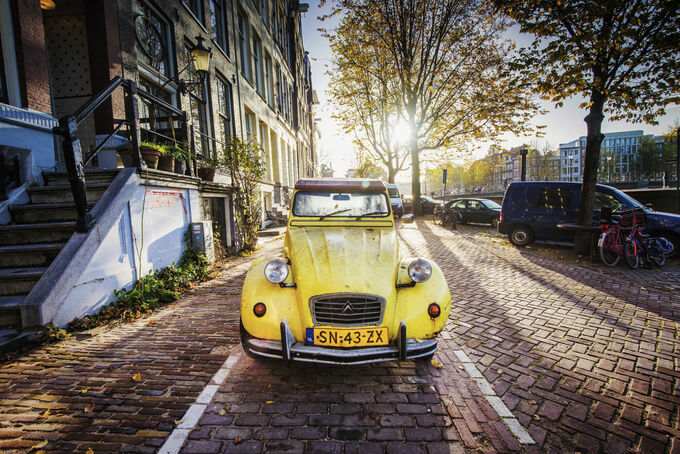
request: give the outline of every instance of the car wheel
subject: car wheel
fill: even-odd
[[[508,236],[511,243],[515,246],[520,247],[524,247],[530,244],[534,241],[534,237],[533,232],[529,227],[525,226],[515,226],[511,232]]]

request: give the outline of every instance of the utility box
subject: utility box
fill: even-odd
[[[213,242],[212,221],[202,221],[200,222],[191,223],[191,228],[192,244],[195,249],[204,254],[211,263],[215,261],[214,240]]]

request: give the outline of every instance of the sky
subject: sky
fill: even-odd
[[[330,68],[332,56],[328,41],[317,29],[322,27],[332,31],[333,22],[319,22],[318,16],[329,13],[329,2],[320,10],[318,0],[311,0],[309,11],[303,16],[303,37],[304,45],[312,60],[312,83],[320,102],[316,110],[321,136],[319,155],[319,161],[333,167],[335,177],[344,177],[348,168],[353,168],[355,147],[352,143],[352,138],[344,134],[340,126],[332,117],[333,107],[327,93],[328,84],[330,77],[327,73]],[[475,159],[483,157],[492,143],[496,143],[506,149],[524,144],[537,144],[541,150],[547,143],[552,149],[557,149],[560,143],[567,143],[586,135],[586,126],[583,120],[588,112],[578,107],[584,100],[578,96],[565,101],[562,108],[556,109],[550,104],[543,104],[549,112],[534,119],[534,125],[546,125],[544,138],[538,139],[534,136],[516,136],[509,134],[503,135],[493,142],[477,143],[477,149],[471,156]],[[621,121],[615,122],[604,120],[602,127],[603,133],[624,131],[641,130],[646,134],[662,135],[666,133],[675,124],[680,122],[680,106],[666,108],[666,115],[657,119],[659,125],[650,125],[643,123],[632,124]],[[401,172],[396,181],[409,181],[410,172]]]

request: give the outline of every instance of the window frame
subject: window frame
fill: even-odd
[[[217,72],[216,79],[217,98],[218,104],[218,118],[222,142],[227,143],[229,139],[235,135],[234,111],[233,90],[232,84],[222,75]]]
[[[203,2],[202,0],[182,0],[183,4],[187,9],[201,25],[205,25],[205,14]]]
[[[217,46],[230,58],[229,42],[228,21],[225,0],[210,0],[209,4],[210,8],[211,28],[211,35],[213,43]]]
[[[243,76],[245,78],[249,81],[251,81],[250,47],[249,44],[250,40],[248,30],[249,25],[247,19],[243,13],[239,12],[238,15],[238,34],[239,38],[240,64],[240,69]]]

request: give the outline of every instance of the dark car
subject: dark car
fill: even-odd
[[[421,196],[421,205],[423,214],[432,214],[436,205],[441,205],[441,203],[436,201],[428,196]],[[403,202],[403,206],[404,212],[412,213],[412,197],[410,196],[408,197],[404,197]]]
[[[466,198],[455,199],[446,203],[446,208],[456,210],[461,216],[461,223],[482,223],[489,224],[496,228],[500,219],[501,206],[497,203],[488,199]]]
[[[574,241],[574,231],[558,228],[557,224],[576,224],[581,193],[581,184],[576,182],[514,182],[509,185],[504,196],[498,229],[500,233],[507,234],[511,243],[517,246],[526,246],[535,240]],[[646,212],[647,225],[642,232],[665,238],[672,244],[672,250],[666,255],[671,256],[676,255],[680,246],[680,215],[654,211],[622,192],[612,187],[597,184],[594,202],[594,225],[599,225],[600,211],[603,207],[608,207],[614,213],[639,207]]]

